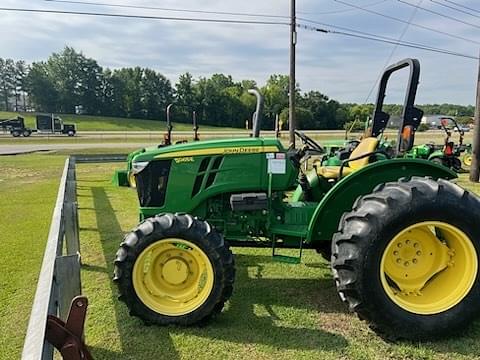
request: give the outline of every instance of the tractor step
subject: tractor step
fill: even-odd
[[[277,251],[278,249],[276,246],[277,243],[275,234],[274,233],[272,240],[272,255],[273,261],[292,264],[300,264],[301,262],[302,255],[303,249],[303,238],[300,238],[299,244],[298,246],[299,252],[298,256],[294,256],[282,255],[276,253],[276,249]]]

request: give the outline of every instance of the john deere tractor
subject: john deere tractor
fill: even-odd
[[[457,175],[449,169],[425,160],[403,158],[403,154],[411,149],[422,114],[414,105],[420,70],[418,60],[407,59],[387,68],[382,78],[370,136],[364,138],[351,154],[340,166],[318,167],[304,173],[302,163],[306,153],[323,147],[301,132],[295,132],[304,144],[300,149],[285,148],[279,140],[260,137],[261,112],[257,114],[252,138],[204,141],[147,150],[134,156],[132,160],[140,206],[141,223],[126,235],[116,254],[114,280],[118,285],[120,296],[133,315],[143,319],[145,323],[187,325],[202,323],[220,313],[233,292],[235,277],[235,261],[230,247],[247,246],[271,246],[275,258],[282,259],[278,254],[280,248],[297,248],[300,256],[302,249],[316,249],[324,253],[330,248],[333,278],[341,300],[377,331],[388,336],[418,340],[442,336],[463,330],[479,314],[480,294],[479,261],[480,247],[480,199],[451,182]],[[410,79],[395,154],[391,157],[378,150],[379,138],[390,116],[382,110],[386,86],[392,72],[409,67]]]
[[[440,118],[441,124],[441,128],[445,133],[444,145],[436,145],[431,143],[414,146],[410,151],[406,153],[406,157],[427,159],[452,169],[457,172],[462,171],[462,163],[468,168],[471,164],[471,145],[467,145],[463,143],[464,137],[464,131],[458,124],[454,118],[448,117]],[[449,123],[452,123],[454,130],[458,132],[459,136],[459,141],[456,145],[451,139],[452,131],[449,127]]]

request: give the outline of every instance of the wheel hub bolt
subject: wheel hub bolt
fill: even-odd
[[[417,253],[417,256],[421,256],[422,252],[421,254],[421,251],[417,251],[416,255]]]

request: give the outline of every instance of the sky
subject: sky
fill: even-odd
[[[195,77],[206,76],[216,73],[231,74],[234,80],[253,79],[261,86],[271,74],[289,74],[289,27],[285,25],[242,25],[96,17],[72,15],[7,12],[0,11],[0,57],[26,60],[28,62],[46,60],[52,52],[59,52],[67,45],[98,61],[100,66],[114,68],[133,66],[150,67],[162,73],[174,83],[182,73],[189,72]],[[333,34],[327,34],[299,29],[297,51],[297,81],[303,91],[317,90],[338,101],[364,103],[388,60],[392,63],[407,57],[418,58],[421,63],[421,77],[417,98],[417,104],[437,103],[474,104],[479,61],[416,49],[397,47],[390,59],[394,45],[375,42]],[[341,3],[345,2],[409,21],[415,9],[397,0],[297,0],[297,17],[376,34],[397,39],[405,32],[403,39],[474,56],[478,55],[480,46],[480,4],[474,0],[452,0],[457,3],[479,10],[475,12],[463,9],[471,15],[449,9],[438,4],[452,5],[444,0],[402,0],[461,20],[470,24],[461,23],[418,9],[413,17],[412,24],[428,27],[469,39],[473,42],[455,38],[377,16]],[[258,14],[289,15],[290,0],[163,0],[79,0],[107,4],[123,4],[209,11],[246,12]],[[13,8],[47,9],[141,15],[216,18],[232,19],[239,16],[214,15],[61,3],[42,0],[0,0],[0,7]],[[406,75],[404,71],[391,79],[386,103],[403,103]],[[283,22],[289,19],[272,18],[266,20]],[[368,99],[372,103],[376,93],[376,88]]]

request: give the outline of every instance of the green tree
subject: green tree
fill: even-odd
[[[11,59],[6,59],[0,58],[0,97],[1,97],[4,110],[9,111],[9,99],[14,95],[15,89],[15,62]]]
[[[25,90],[28,92],[30,100],[34,105],[37,111],[54,112],[59,109],[59,98],[57,90],[49,74],[47,65],[43,62],[39,62],[32,64],[28,73],[24,80]]]
[[[295,110],[296,120],[296,128],[302,130],[309,130],[315,128],[314,123],[314,117],[312,113],[309,109],[297,106]],[[288,124],[289,114],[289,108],[284,108],[280,114],[280,121],[284,123],[284,124]]]
[[[14,91],[15,101],[15,110],[19,112],[19,103],[22,99],[23,107],[23,111],[26,111],[25,96],[25,80],[27,73],[27,67],[25,61],[22,60],[15,62],[15,87]]]
[[[173,99],[173,90],[170,81],[164,76],[150,69],[143,69],[143,74],[141,80],[141,98],[143,106],[143,110],[145,118],[153,119],[164,118],[165,110],[167,106]]]
[[[76,105],[82,105],[86,113],[97,113],[100,107],[101,81],[102,69],[95,60],[86,57],[81,53],[76,52],[72,47],[65,47],[61,53],[53,53],[46,62],[46,73],[50,80],[54,85],[55,89],[58,94],[58,111],[69,113],[74,113]]]
[[[180,75],[178,81],[175,86],[176,88],[176,99],[175,103],[177,108],[175,112],[175,119],[183,122],[187,122],[190,117],[190,113],[193,111],[197,111],[197,107],[198,107],[192,75],[187,72],[187,73]]]
[[[117,111],[121,116],[134,117],[140,118],[144,116],[141,94],[142,70],[139,66],[134,68],[124,68],[114,71],[112,77],[112,82],[114,89],[114,101]]]
[[[337,113],[340,108],[340,103],[330,99],[325,95],[317,91],[311,91],[299,98],[298,105],[309,110],[312,115],[312,122],[308,126],[312,129],[336,129],[341,128],[346,120],[345,114],[341,111]],[[338,114],[342,117],[337,118]]]

